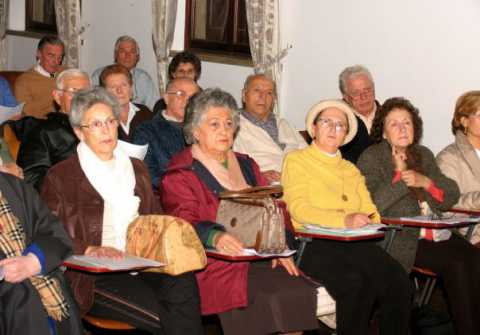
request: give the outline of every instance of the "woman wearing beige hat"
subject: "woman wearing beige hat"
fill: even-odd
[[[364,178],[354,165],[343,159],[338,149],[353,138],[357,129],[356,119],[350,107],[340,100],[324,100],[312,107],[307,115],[306,128],[313,140],[309,147],[288,154],[284,162],[282,177],[282,184],[284,188],[284,197],[296,228],[308,223],[326,227],[339,228],[344,227],[355,228],[379,222],[380,217],[366,187]],[[321,281],[336,301],[337,321],[337,331],[339,335],[352,334],[359,335],[368,333],[369,322],[374,304],[378,304],[380,334],[407,334],[411,296],[411,289],[407,274],[400,264],[373,242],[341,242],[319,239],[315,239],[306,246],[300,267],[303,271]]]

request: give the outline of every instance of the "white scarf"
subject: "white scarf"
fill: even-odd
[[[112,229],[115,237],[114,245],[109,245],[120,250],[125,250],[126,242],[126,234],[128,226],[138,215],[138,210],[140,202],[140,198],[134,195],[134,190],[136,182],[133,166],[127,154],[117,145],[113,153],[113,159],[107,162],[100,159],[84,142],[80,142],[77,148],[80,164],[87,178],[94,188],[100,195],[104,201],[103,226],[106,229]],[[103,232],[108,234],[108,230]]]

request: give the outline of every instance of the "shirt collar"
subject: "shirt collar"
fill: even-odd
[[[40,64],[41,63],[37,63],[35,67],[34,68],[35,71],[42,75],[46,77],[51,77],[51,74],[43,68]]]

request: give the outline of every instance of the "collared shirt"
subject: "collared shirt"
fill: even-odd
[[[50,73],[43,68],[38,62],[35,67],[34,66],[35,71],[44,76],[47,77],[51,78],[52,77],[51,73]]]
[[[154,105],[160,97],[159,92],[157,88],[152,79],[148,73],[142,69],[134,67],[131,71],[132,76],[133,80],[132,95],[133,94],[132,102],[145,105],[151,110],[153,110]],[[91,77],[92,84],[97,86],[100,84],[99,79],[100,75],[104,68],[105,67],[101,67],[94,71]]]
[[[122,127],[126,134],[129,134],[129,131],[131,122],[139,108],[130,102],[129,105],[129,110],[126,124],[125,124],[122,122],[120,122],[121,127]]]
[[[279,140],[279,135],[277,123],[277,119],[273,113],[270,113],[266,121],[259,120],[253,116],[253,115],[242,109],[240,114],[245,117],[249,121],[266,131],[275,143],[283,150],[285,147],[285,143],[281,143]]]
[[[369,134],[370,134],[371,128],[373,124],[373,121],[375,117],[377,109],[377,105],[378,104],[374,103],[374,108],[372,112],[367,116],[365,116],[359,113],[355,110],[354,111],[357,116],[362,120],[366,127]]]

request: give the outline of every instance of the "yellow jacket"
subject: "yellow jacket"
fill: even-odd
[[[315,224],[327,227],[345,227],[344,220],[347,214],[355,213],[376,214],[371,221],[380,222],[380,216],[374,204],[366,187],[364,178],[356,167],[348,161],[344,160],[339,152],[332,158],[318,149],[313,142],[309,147],[289,153],[284,160],[281,182],[284,189],[284,197],[293,220],[294,228],[300,228],[304,223]]]

